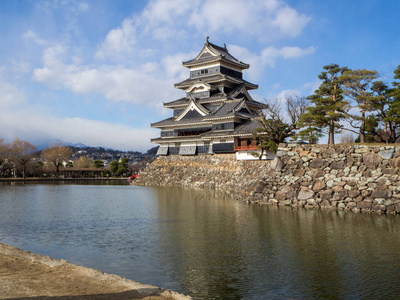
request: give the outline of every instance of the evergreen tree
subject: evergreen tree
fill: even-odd
[[[301,126],[303,129],[295,136],[301,141],[306,142],[310,144],[316,144],[321,137],[323,136],[322,129],[323,128],[312,126],[314,125],[306,125],[302,124]]]
[[[393,88],[390,92],[392,98],[389,102],[389,107],[387,111],[387,115],[386,120],[389,124],[390,134],[391,138],[391,142],[396,142],[400,135],[400,82],[392,82]],[[394,79],[400,79],[400,64],[394,72],[395,74]]]
[[[321,136],[322,129],[327,129],[328,137],[328,144],[334,144],[334,134],[336,130],[341,128],[339,121],[345,118],[348,105],[347,101],[344,100],[341,80],[339,78],[347,68],[345,67],[340,67],[336,64],[331,64],[323,67],[324,71],[317,77],[322,80],[322,83],[312,96],[307,97],[312,106],[307,107],[307,109],[300,119],[302,129],[297,135],[302,139],[307,136],[312,143],[316,142]]]
[[[378,142],[388,142],[386,143],[394,142],[392,139],[392,131],[393,127],[392,123],[388,118],[388,112],[390,105],[393,100],[390,94],[392,92],[385,83],[381,81],[376,81],[372,83],[371,90],[373,94],[370,98],[370,106],[369,111],[374,114],[368,116],[366,122],[366,131],[372,136],[372,140]]]
[[[362,144],[366,142],[365,134],[366,128],[366,122],[367,112],[370,111],[373,106],[373,95],[372,86],[374,81],[379,77],[379,73],[375,70],[357,69],[355,70],[348,70],[343,73],[339,78],[343,83],[343,88],[347,96],[355,102],[354,108],[358,108],[360,114],[355,114],[349,115],[350,119],[350,125],[354,128],[358,128],[359,139]]]

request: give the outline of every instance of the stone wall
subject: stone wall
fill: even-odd
[[[400,146],[329,145],[310,145],[280,144],[278,150],[276,158],[271,161],[237,161],[234,155],[228,154],[196,156],[165,156],[157,158],[145,171],[141,173],[135,184],[144,185],[179,186],[222,189],[248,201],[263,204],[287,205],[314,208],[320,207],[357,211],[396,213],[400,213]]]

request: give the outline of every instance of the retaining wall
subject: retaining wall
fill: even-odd
[[[159,157],[136,179],[135,184],[140,185],[180,186],[191,187],[214,188],[225,190],[247,201],[263,204],[288,205],[312,208],[329,208],[359,211],[386,213],[400,213],[400,146],[329,145],[312,145],[280,144],[278,150],[276,158],[271,161],[237,161],[234,154],[187,156],[165,156]]]

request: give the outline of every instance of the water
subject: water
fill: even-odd
[[[33,184],[0,185],[0,241],[20,248],[122,276],[133,280],[174,290],[201,299],[396,299],[400,297],[400,232],[398,216],[358,214],[325,210],[310,210],[279,207],[249,205],[235,201],[228,197],[201,190],[107,185]]]

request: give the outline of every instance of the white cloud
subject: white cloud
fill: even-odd
[[[110,58],[119,58],[124,55],[132,53],[136,42],[136,30],[132,19],[125,19],[120,27],[112,30],[108,33],[105,39],[98,48],[96,53],[96,57],[102,59],[107,57]]]
[[[179,35],[184,35],[186,29],[188,17],[193,9],[201,5],[201,0],[193,0],[189,1],[185,0],[157,0],[155,1],[150,1],[138,19],[136,25],[139,26],[143,26],[145,33],[150,35],[157,39],[164,40],[170,37],[176,37]]]
[[[5,109],[25,102],[26,98],[26,97],[25,93],[15,86],[9,82],[7,80],[4,67],[0,67],[0,110],[4,110]]]
[[[132,54],[141,55],[142,49],[146,48],[144,41],[149,38],[158,41],[165,41],[169,43],[190,38],[194,34],[205,36],[217,36],[221,33],[235,37],[239,36],[255,38],[263,42],[272,40],[298,37],[310,20],[308,16],[301,14],[281,1],[275,0],[217,0],[154,0],[149,2],[141,13],[125,19],[119,27],[111,30],[107,35],[104,41],[99,44],[96,57],[101,59],[108,58],[118,59],[127,58]],[[156,48],[153,43],[149,48]]]
[[[302,88],[306,93],[306,94],[310,95],[314,93],[319,87],[320,86],[322,81],[321,80],[317,78],[316,80],[312,82],[308,82],[304,84]]]
[[[80,11],[88,11],[89,9],[90,8],[88,3],[81,2],[83,3],[79,3],[78,8]]]
[[[15,87],[11,84],[6,82],[0,81],[0,108],[2,109],[13,106],[17,105],[24,102],[26,97],[24,93]]]
[[[229,45],[228,48],[230,52],[233,55],[238,58],[238,57],[245,62],[250,64],[250,69],[245,71],[247,76],[252,80],[258,79],[260,75],[265,68],[265,66],[271,67],[275,66],[277,60],[282,59],[295,59],[303,57],[312,54],[316,51],[314,47],[309,47],[304,49],[297,47],[286,47],[278,48],[270,46],[261,50],[259,54],[252,53],[246,48],[235,45]]]
[[[293,59],[302,57],[308,55],[312,54],[316,51],[314,47],[309,47],[304,49],[297,47],[284,47],[280,49],[271,46],[266,48],[262,50],[260,57],[263,63],[272,67],[276,65],[275,64],[276,60],[280,58],[285,59]]]
[[[187,69],[182,66],[182,62],[190,59],[196,56],[199,53],[193,52],[190,53],[179,53],[172,55],[168,55],[163,58],[162,59],[162,64],[164,68],[168,78],[176,78],[182,80],[188,78],[189,74],[189,73],[188,69]]]
[[[295,10],[287,6],[283,6],[276,10],[275,18],[272,22],[279,30],[281,34],[291,37],[295,37],[299,35],[305,26],[310,20],[310,18],[302,14],[301,15]]]
[[[282,102],[288,97],[292,97],[292,96],[296,97],[297,96],[301,96],[301,94],[296,90],[284,90],[279,93],[279,95],[275,98]]]
[[[61,45],[55,45],[45,50],[43,57],[44,67],[35,69],[33,73],[33,79],[38,82],[50,85],[54,88],[65,88],[77,93],[84,94],[96,93],[104,95],[108,99],[114,101],[123,101],[136,104],[157,105],[158,108],[161,101],[171,99],[179,95],[179,91],[173,90],[174,72],[168,70],[159,72],[160,64],[153,62],[144,63],[139,69],[131,69],[121,66],[111,66],[107,65],[94,67],[76,64],[65,64],[63,60],[68,48]],[[170,64],[164,62],[164,67],[169,68]],[[169,77],[165,78],[165,73],[172,75]]]
[[[29,30],[23,34],[22,37],[23,39],[30,40],[39,45],[43,46],[48,44],[48,42],[44,40],[39,38],[37,34],[33,31],[31,30]]]
[[[0,127],[5,129],[2,137],[8,140],[12,140],[17,137],[21,139],[36,143],[52,140],[61,140],[65,142],[76,143],[83,143],[89,146],[99,146],[113,148],[123,150],[135,150],[144,151],[154,146],[150,142],[150,137],[157,137],[157,131],[149,128],[143,129],[137,129],[126,126],[99,121],[77,118],[57,118],[47,115],[41,115],[40,113],[32,111],[16,112],[0,110]]]
[[[205,0],[193,10],[189,23],[200,31],[206,32],[210,34],[221,32],[228,34],[237,34],[253,36],[262,41],[268,41],[274,39],[298,36],[309,21],[310,18],[289,7],[281,1],[273,0],[255,0],[251,1],[241,0],[222,0],[218,1],[210,0]]]

